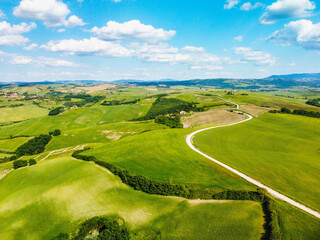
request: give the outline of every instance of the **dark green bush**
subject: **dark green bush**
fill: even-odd
[[[17,160],[13,162],[13,168],[16,169],[27,166],[28,164],[27,160]]]
[[[29,159],[29,166],[35,165],[37,163],[35,159]]]
[[[60,135],[61,134],[61,130],[57,129],[53,130],[55,131],[49,132],[49,135],[56,136]]]
[[[163,124],[171,128],[183,128],[183,124],[180,121],[180,117],[177,113],[176,115],[166,116],[160,115],[162,116],[157,116],[155,119],[155,123],[162,124]]]
[[[59,233],[59,234],[51,239],[52,240],[68,240],[69,239],[69,235],[66,233]]]
[[[87,237],[92,231],[96,230],[98,233],[97,239],[102,240],[126,240],[130,239],[130,231],[125,222],[122,218],[115,216],[105,216],[103,217],[94,217],[86,221],[80,225],[78,232],[74,238],[74,240],[83,240],[87,238]]]
[[[51,110],[48,115],[51,116],[55,116],[63,112],[64,111],[64,107],[58,107],[56,108]]]

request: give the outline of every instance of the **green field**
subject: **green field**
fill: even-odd
[[[9,151],[9,152],[13,152],[21,145],[28,141],[32,137],[18,137],[20,138],[6,139],[0,140],[0,150]]]
[[[193,130],[187,129],[163,129],[144,133],[123,139],[116,142],[111,142],[95,149],[87,151],[85,155],[93,155],[101,159],[133,172],[150,178],[155,180],[170,181],[174,183],[193,184],[212,187],[218,189],[255,189],[252,185],[246,182],[237,176],[227,171],[201,156],[190,149],[185,142],[185,136]]]
[[[16,121],[21,121],[34,118],[46,116],[47,115],[49,111],[47,109],[38,107],[38,106],[32,104],[28,104],[28,105],[18,107],[10,108],[1,108],[0,121],[0,123]]]
[[[271,187],[276,189],[295,199],[316,209],[320,210],[320,189],[316,186],[320,186],[320,180],[319,176],[320,168],[320,123],[319,119],[291,115],[275,114],[268,114],[261,117],[245,123],[233,126],[205,131],[195,136],[194,141],[196,146],[213,157],[241,171]]]
[[[251,237],[247,239],[259,239],[260,234],[263,230],[262,226],[263,220],[261,207],[258,203],[250,202],[228,202],[193,205],[182,199],[155,196],[136,191],[121,183],[119,179],[106,170],[96,166],[92,163],[84,162],[65,157],[42,163],[34,166],[16,170],[8,175],[0,181],[0,218],[5,220],[0,222],[0,239],[21,239],[25,240],[48,239],[60,232],[73,232],[81,221],[90,217],[107,214],[118,214],[127,221],[133,230],[140,229],[148,229],[153,222],[151,226],[159,228],[166,240],[174,236],[178,239],[195,239],[187,232],[199,233],[203,232],[203,239],[235,239]],[[226,231],[230,223],[233,227],[233,231]],[[175,225],[167,225],[171,220]],[[237,210],[237,217],[234,216],[233,212]],[[209,233],[213,226],[214,230]]]

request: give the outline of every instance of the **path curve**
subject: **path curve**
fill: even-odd
[[[291,205],[296,207],[320,219],[320,213],[304,205],[299,203],[288,197],[278,192],[256,180],[241,172],[215,159],[202,152],[195,147],[192,140],[195,135],[201,132],[212,129],[230,126],[238,124],[249,121],[254,118],[250,115],[245,113],[242,114],[248,117],[248,118],[244,120],[237,122],[218,126],[210,127],[198,130],[192,133],[187,136],[186,141],[187,145],[194,151],[200,154],[208,159],[225,168],[244,179],[249,182],[261,188],[266,189],[269,194],[276,198],[284,201]],[[239,105],[229,100],[226,100],[222,98],[218,98],[220,99],[236,105],[238,110],[239,109]]]

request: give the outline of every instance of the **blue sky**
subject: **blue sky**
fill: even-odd
[[[309,0],[270,0],[266,1],[246,0],[205,0],[201,1],[181,0],[69,0],[0,0],[0,81],[29,81],[94,79],[99,80],[135,79],[152,80],[167,78],[182,79],[205,78],[258,78],[276,74],[311,72],[320,72],[320,20],[317,2]]]

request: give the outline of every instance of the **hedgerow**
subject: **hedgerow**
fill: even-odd
[[[45,150],[45,146],[49,143],[52,138],[50,135],[41,134],[41,135],[30,140],[17,148],[15,152],[18,157],[26,155],[34,155],[40,153],[41,153]]]

